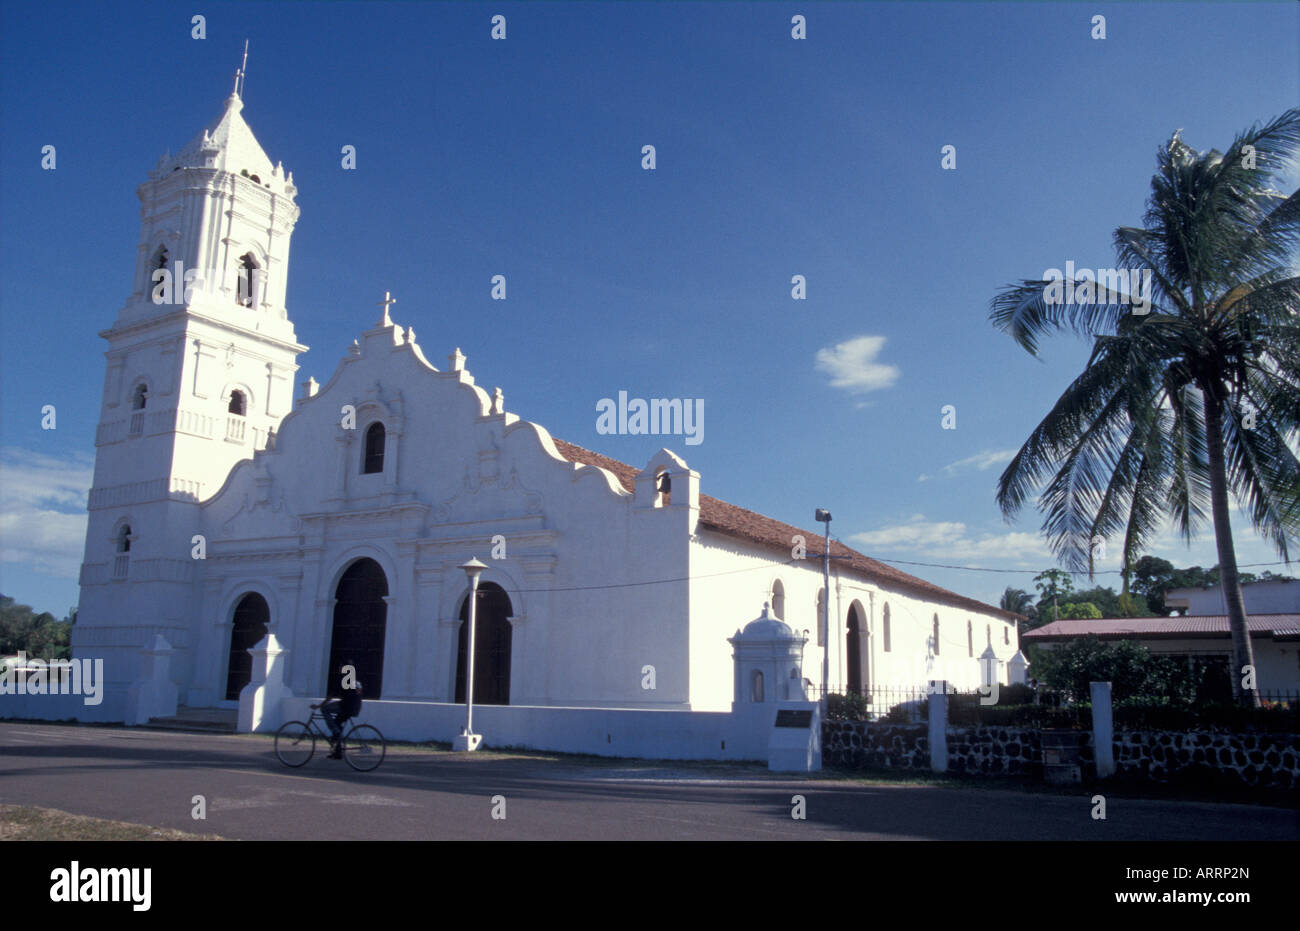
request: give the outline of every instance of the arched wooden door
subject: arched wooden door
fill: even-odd
[[[484,582],[479,585],[475,642],[474,703],[509,705],[512,635],[512,626],[508,619],[512,614],[512,605],[504,589],[494,583]],[[462,704],[467,699],[465,690],[469,600],[466,596],[461,607],[455,694],[455,701]]]
[[[248,651],[266,636],[269,622],[269,609],[266,601],[259,593],[247,593],[238,603],[233,614],[228,663],[228,675],[226,689],[226,700],[237,701],[242,690],[251,681],[252,657]]]
[[[373,559],[363,558],[350,565],[339,581],[336,592],[329,665],[327,669],[327,696],[338,697],[340,669],[345,664],[353,665],[365,699],[381,698],[385,639],[388,586],[382,567]]]
[[[866,680],[862,647],[866,640],[863,624],[856,603],[850,609],[847,621],[846,663],[847,667],[847,690],[853,694],[863,694],[866,687]]]

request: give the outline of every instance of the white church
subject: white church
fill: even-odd
[[[797,699],[821,681],[824,658],[832,692],[919,687],[939,678],[968,691],[993,676],[1005,683],[1019,648],[1015,615],[938,587],[833,543],[828,631],[822,628],[822,537],[704,494],[704,481],[680,455],[664,448],[636,467],[568,443],[507,411],[502,391],[477,385],[459,348],[431,362],[410,327],[394,323],[387,294],[324,384],[298,377],[299,344],[285,304],[290,241],[299,213],[292,174],[267,156],[246,124],[235,92],[219,117],[176,156],[164,156],[139,188],[142,223],[131,294],[104,338],[107,360],[73,656],[104,658],[107,696],[97,716],[136,723],[190,709],[235,709],[258,687],[263,705],[241,728],[271,729],[326,693],[330,672],[351,661],[364,685],[368,715],[392,736],[448,739],[464,716],[468,559],[482,558],[473,688],[490,744],[494,725],[516,745],[614,748],[614,732],[597,723],[577,742],[553,736],[604,710],[679,711],[719,720],[739,704]],[[765,682],[736,662],[736,633],[764,611],[771,617],[754,630],[790,638],[791,681]],[[672,727],[659,726],[649,753],[687,746]]]

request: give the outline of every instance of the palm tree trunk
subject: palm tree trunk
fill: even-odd
[[[1212,513],[1219,561],[1220,579],[1228,611],[1232,641],[1232,667],[1230,674],[1235,701],[1240,705],[1260,707],[1259,688],[1243,689],[1246,667],[1255,670],[1252,644],[1248,632],[1244,605],[1230,524],[1226,468],[1222,429],[1223,403],[1213,390],[1203,390]]]

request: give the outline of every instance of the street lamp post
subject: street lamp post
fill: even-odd
[[[815,512],[815,520],[825,523],[825,535],[823,551],[823,572],[824,582],[823,615],[822,621],[824,632],[822,675],[822,688],[821,703],[823,720],[828,709],[829,669],[829,658],[831,638],[830,609],[829,567],[830,563],[830,529],[831,513],[827,510],[818,508]]]
[[[482,740],[482,735],[474,734],[472,726],[477,595],[480,574],[488,567],[475,557],[460,566],[465,572],[470,584],[467,625],[468,623],[465,685],[467,711],[466,724],[461,734],[453,739],[453,750],[470,752],[478,748]]]

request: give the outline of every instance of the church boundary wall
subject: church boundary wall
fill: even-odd
[[[87,704],[83,695],[65,694],[30,695],[0,695],[0,720],[13,719],[26,719],[56,722],[61,721],[75,721],[85,723],[123,723],[126,718],[127,690],[125,686],[119,688],[105,687],[99,704]]]
[[[699,759],[768,762],[768,743],[775,704],[743,705],[731,713],[660,709],[620,709],[538,706],[475,705],[474,730],[483,735],[483,746],[489,749],[510,747],[601,756],[652,759]],[[463,728],[466,710],[464,704],[390,701],[366,701],[358,722],[374,725],[390,740],[450,742]],[[305,720],[316,698],[283,698],[280,709],[280,721]],[[274,730],[279,724],[269,723],[264,730]]]

